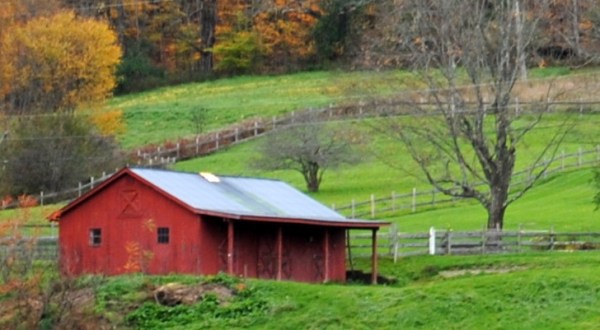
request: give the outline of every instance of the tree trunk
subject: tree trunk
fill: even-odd
[[[498,201],[499,200],[494,199],[488,208],[488,221],[487,226],[488,230],[503,230],[503,224],[505,209],[506,209],[502,202]]]
[[[200,70],[203,75],[208,75],[212,73],[213,65],[213,57],[212,48],[215,43],[215,29],[217,17],[216,4],[216,0],[204,0],[202,4],[201,15],[201,29],[200,33],[201,41],[201,49]]]
[[[320,182],[318,173],[318,169],[312,169],[307,173],[306,180],[307,186],[307,190],[310,192],[318,192],[319,190]]]

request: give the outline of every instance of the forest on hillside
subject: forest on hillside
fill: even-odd
[[[360,69],[410,67],[414,60],[406,50],[407,44],[423,42],[417,38],[407,36],[398,26],[415,19],[402,0],[66,0],[11,0],[3,2],[0,12],[4,27],[0,26],[0,33],[9,31],[10,21],[17,24],[61,10],[72,10],[80,17],[88,17],[107,22],[117,35],[124,55],[118,69],[117,93],[137,91],[164,85],[241,74],[268,74],[332,68]],[[539,19],[537,34],[529,48],[528,66],[564,65],[579,66],[592,63],[599,48],[600,7],[597,0],[552,0],[547,3],[533,0],[522,0],[520,4],[528,19]],[[483,1],[488,11],[494,11],[495,1]],[[440,20],[451,19],[439,16]]]

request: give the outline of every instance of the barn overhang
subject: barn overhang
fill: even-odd
[[[283,241],[282,226],[292,224],[320,227],[325,229],[324,243],[325,273],[325,281],[329,281],[329,232],[327,228],[345,229],[343,230],[355,229],[370,230],[372,234],[371,241],[371,284],[377,284],[378,270],[377,233],[382,226],[386,226],[390,224],[389,222],[349,219],[344,220],[332,219],[315,219],[293,218],[245,215],[200,211],[199,214],[209,215],[223,219],[227,224],[227,272],[234,275],[233,264],[236,243],[235,242],[235,222],[244,222],[267,223],[277,226],[276,247],[276,266],[277,274],[276,279],[281,280],[282,269]]]

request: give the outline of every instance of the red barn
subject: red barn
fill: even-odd
[[[281,181],[251,178],[231,177],[150,169],[125,168],[91,191],[59,210],[52,219],[59,221],[60,265],[65,274],[101,273],[109,275],[139,271],[151,274],[184,273],[209,275],[221,272],[244,277],[311,282],[344,281],[346,272],[346,233],[348,229],[367,229],[373,232],[373,280],[376,280],[376,231],[387,223],[359,220],[349,220]]]

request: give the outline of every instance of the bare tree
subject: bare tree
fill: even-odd
[[[523,13],[533,13],[519,0],[488,1],[484,0],[454,0],[436,1],[408,0],[403,2],[404,20],[395,26],[397,34],[402,36],[403,43],[399,47],[413,58],[415,70],[428,88],[407,105],[420,115],[412,117],[401,117],[396,120],[386,120],[387,133],[401,141],[420,168],[429,183],[445,194],[456,197],[476,199],[488,211],[487,228],[503,229],[506,208],[530,189],[545,169],[544,157],[552,157],[567,128],[558,129],[530,165],[529,181],[518,186],[511,181],[515,167],[518,146],[522,144],[526,135],[539,123],[549,108],[550,88],[541,97],[542,101],[536,104],[528,103],[528,116],[519,116],[520,112],[514,106],[515,85],[519,79],[526,76],[522,71],[528,48],[535,34],[536,18]],[[544,8],[540,2],[536,2],[536,9]]]
[[[283,127],[270,133],[258,148],[259,157],[254,163],[254,167],[266,170],[294,170],[302,174],[309,192],[318,192],[325,171],[339,166],[343,164],[352,164],[358,162],[359,158],[353,151],[353,144],[359,141],[358,135],[347,130],[343,132],[335,129],[326,123],[319,122],[316,114],[310,114],[297,120],[290,126]]]

